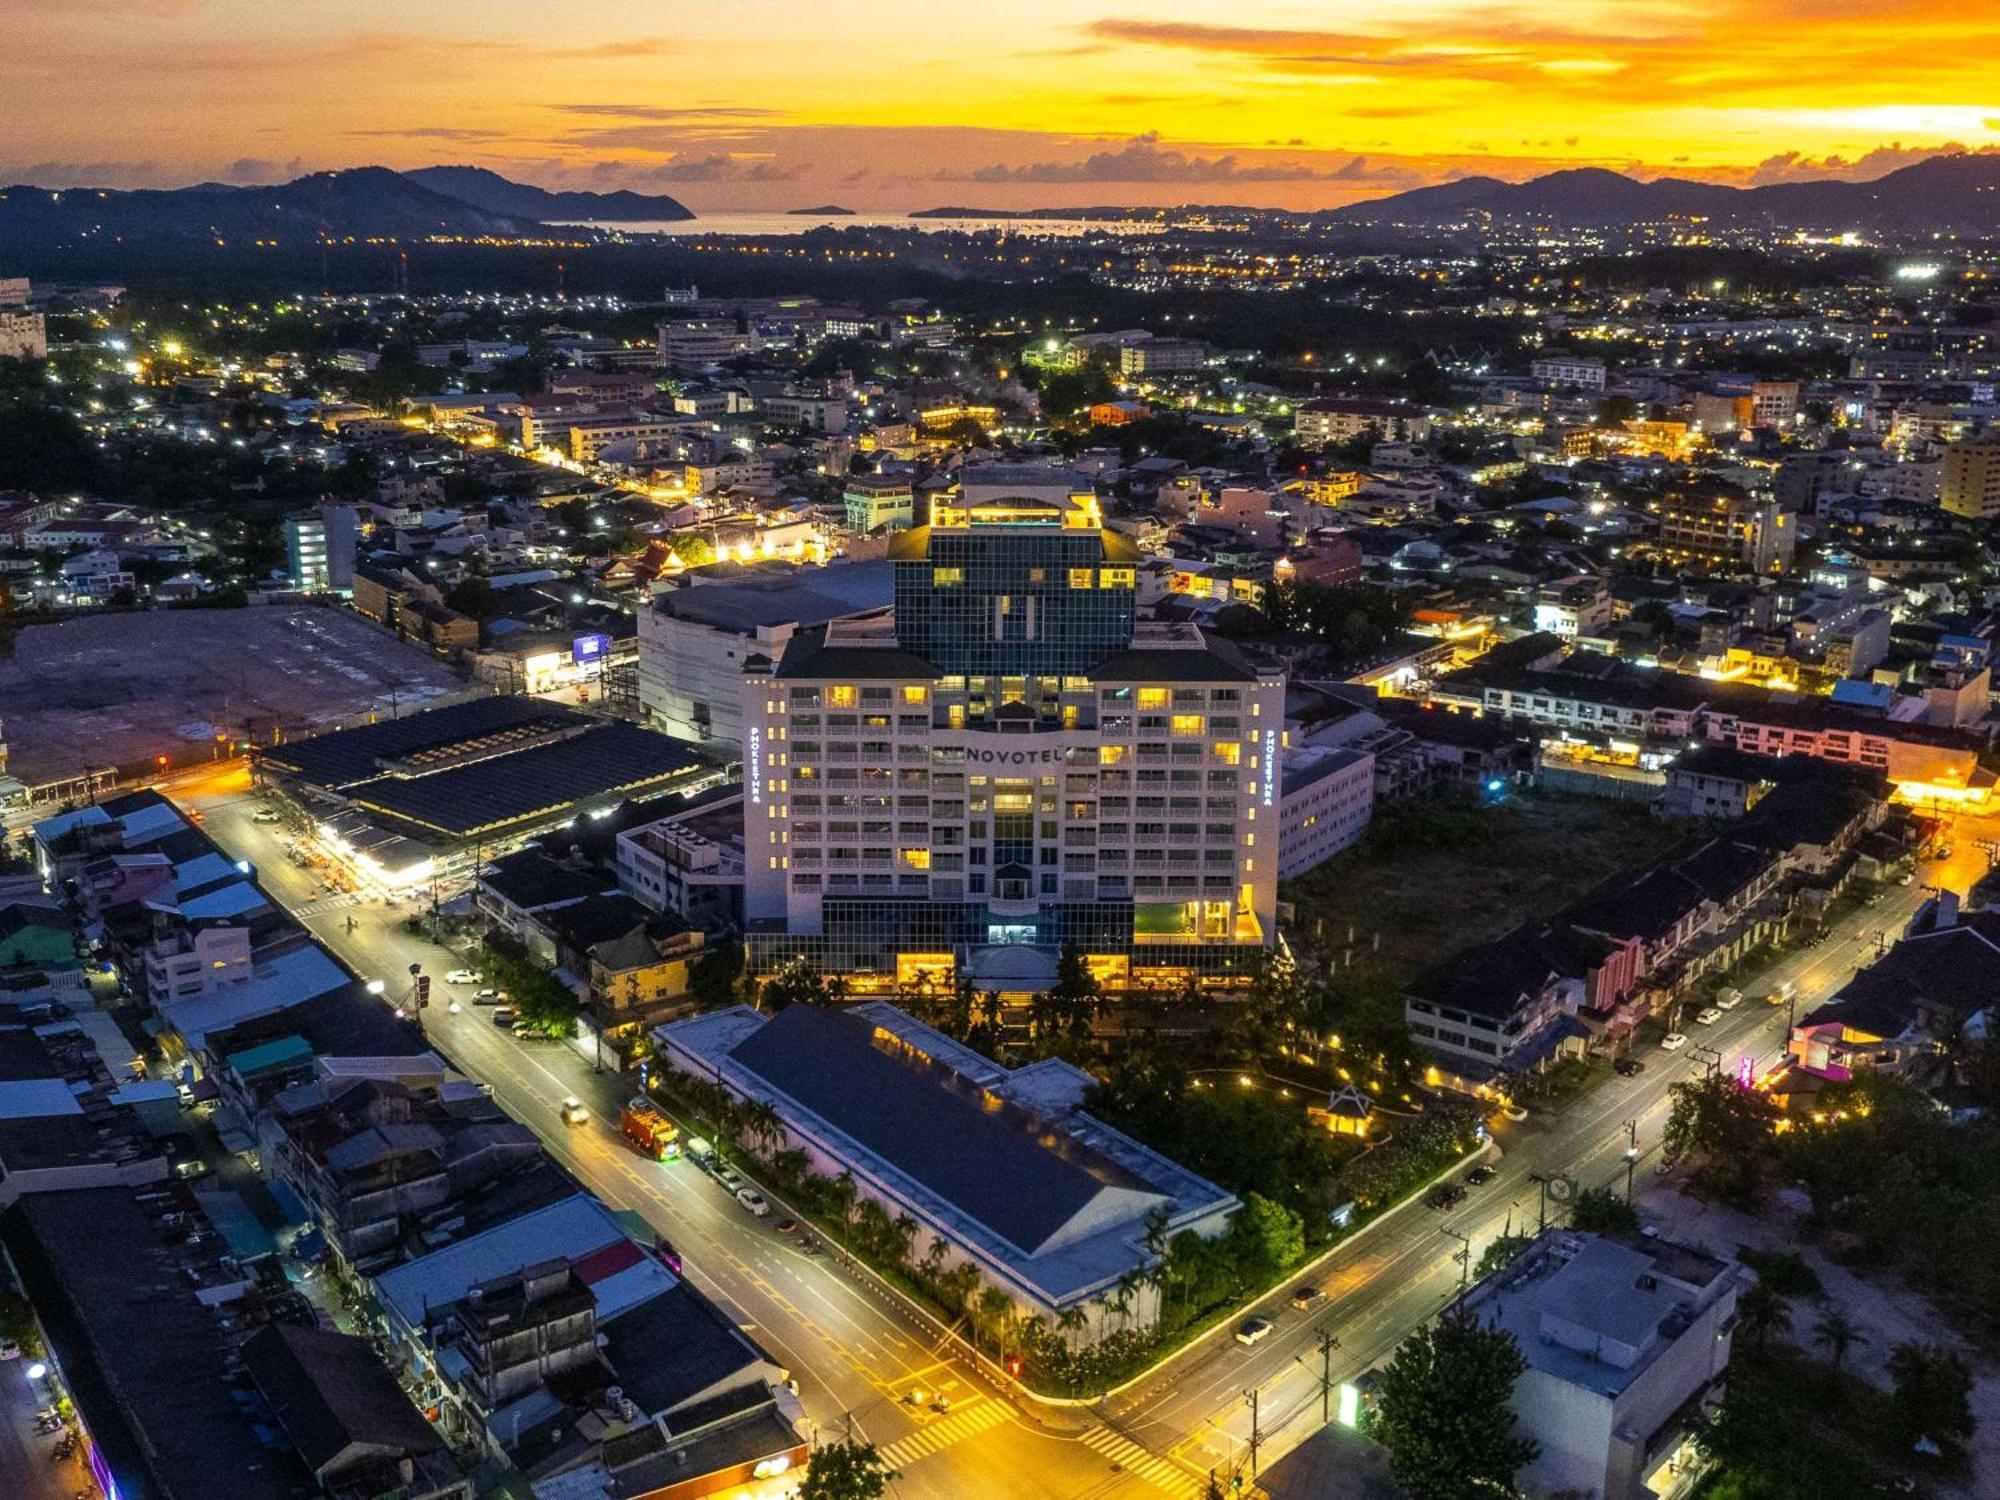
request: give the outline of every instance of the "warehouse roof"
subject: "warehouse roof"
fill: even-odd
[[[439,833],[465,836],[503,828],[611,793],[636,793],[708,762],[686,743],[625,723],[600,721],[583,733],[419,776],[382,776],[347,788],[354,805],[397,817]]]
[[[486,737],[526,728],[552,730],[589,724],[588,716],[537,699],[515,696],[494,696],[269,747],[260,754],[265,763],[294,772],[309,781],[325,786],[341,787],[379,774],[385,761],[400,761],[463,747]]]

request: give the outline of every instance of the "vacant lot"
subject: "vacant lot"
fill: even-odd
[[[1524,792],[1496,805],[1424,802],[1382,809],[1364,841],[1284,888],[1283,897],[1296,903],[1298,926],[1307,939],[1336,960],[1352,941],[1358,963],[1370,954],[1399,979],[1470,944],[1492,939],[1523,919],[1550,915],[1612,875],[1643,868],[1690,834],[1687,825],[1660,821],[1630,803]]]
[[[274,724],[292,732],[342,723],[371,709],[436,702],[462,688],[445,664],[342,609],[297,605],[109,614],[29,627],[18,634],[11,657],[0,659],[0,715],[10,753],[9,773],[32,785],[99,767],[140,763],[165,753],[178,762],[191,753],[207,757],[216,735],[267,737]]]

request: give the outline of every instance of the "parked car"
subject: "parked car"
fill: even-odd
[[[1661,1044],[1662,1051],[1674,1052],[1688,1046],[1689,1039],[1684,1033],[1672,1032],[1663,1038]]]
[[[756,1189],[746,1185],[738,1189],[735,1194],[736,1201],[753,1215],[761,1218],[770,1214],[770,1204]]]
[[[1462,1185],[1455,1183],[1439,1183],[1430,1190],[1426,1197],[1426,1205],[1435,1210],[1446,1210],[1454,1207],[1466,1197],[1466,1190]]]
[[[588,1109],[582,1102],[573,1096],[564,1097],[560,1107],[560,1114],[565,1125],[574,1126],[586,1124],[590,1118]]]
[[[1614,1070],[1617,1075],[1623,1077],[1633,1077],[1645,1072],[1645,1063],[1636,1057],[1625,1057],[1617,1060],[1614,1064]]]
[[[498,1005],[503,997],[497,989],[488,988],[481,988],[473,995],[473,1004],[478,1005]]]
[[[1293,1308],[1303,1311],[1312,1308],[1323,1298],[1324,1294],[1318,1286],[1308,1283],[1296,1287],[1291,1294],[1290,1301]]]
[[[1468,1186],[1480,1186],[1492,1180],[1497,1174],[1497,1169],[1488,1163],[1482,1163],[1475,1166],[1465,1173],[1463,1180]]]
[[[1733,987],[1724,987],[1715,998],[1715,1009],[1726,1012],[1732,1010],[1742,1003],[1744,997],[1741,990]]]
[[[515,1011],[510,1007],[498,1006],[491,1013],[491,1020],[496,1027],[505,1028],[511,1028],[515,1020]]]
[[[1257,1344],[1273,1332],[1274,1325],[1269,1319],[1262,1317],[1253,1317],[1240,1324],[1234,1335],[1236,1341],[1247,1347]]]
[[[1700,1009],[1694,1018],[1697,1024],[1705,1026],[1711,1025],[1722,1019],[1723,1011],[1719,1008],[1712,1005]]]
[[[445,977],[447,983],[455,985],[475,985],[479,984],[481,977],[477,972],[463,968],[457,968],[448,971]]]

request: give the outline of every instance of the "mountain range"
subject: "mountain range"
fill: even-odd
[[[1668,177],[1645,182],[1610,170],[1588,168],[1559,171],[1516,184],[1479,175],[1350,205],[1325,216],[1340,223],[1463,225],[1470,217],[1616,227],[1680,216],[1786,228],[1871,231],[2000,231],[2000,154],[1964,154],[1936,156],[1869,181],[1819,180],[1742,188]]]
[[[584,221],[625,222],[692,218],[693,214],[674,198],[633,193],[549,192],[473,167],[442,166],[406,172],[370,167],[315,173],[275,186],[241,186],[213,183],[163,190],[0,188],[0,248],[47,249],[75,241],[141,244],[214,240],[230,244],[267,239],[296,245],[326,235],[337,238],[515,235],[534,232],[541,224]]]

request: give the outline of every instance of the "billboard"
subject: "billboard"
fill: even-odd
[[[577,636],[572,643],[572,661],[577,664],[597,663],[607,660],[611,649],[611,638],[606,634],[594,633]]]

